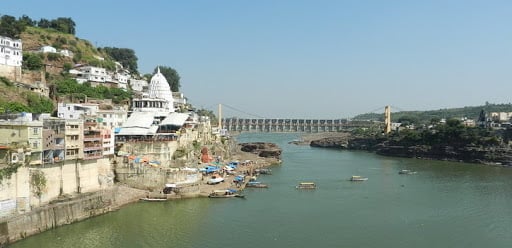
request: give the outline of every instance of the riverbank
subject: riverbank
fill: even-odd
[[[297,142],[290,142],[299,145],[309,145],[313,147],[353,150],[361,150],[374,152],[380,155],[394,157],[404,157],[431,160],[450,161],[502,166],[512,166],[512,150],[508,145],[504,144],[482,146],[484,145],[477,146],[473,144],[461,144],[457,143],[451,144],[449,140],[439,144],[430,145],[419,142],[399,143],[392,139],[386,136],[370,136],[366,137],[360,136],[355,136],[348,133],[317,133],[313,134],[307,134],[302,137],[301,141]]]

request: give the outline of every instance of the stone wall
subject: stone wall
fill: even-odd
[[[24,238],[56,227],[68,224],[106,213],[117,209],[121,206],[138,200],[145,195],[145,191],[122,187],[114,186],[100,192],[83,194],[78,197],[73,198],[73,200],[54,203],[46,206],[34,209],[31,212],[19,215],[0,221],[0,246],[11,243]]]
[[[4,65],[0,64],[0,76],[4,77],[14,82],[18,82],[22,80],[22,76],[21,67],[19,67]]]
[[[110,162],[108,158],[101,158],[103,159],[91,160],[65,161],[61,163],[54,164],[43,167],[19,167],[17,173],[12,175],[10,179],[5,179],[0,183],[0,213],[0,217],[15,213],[21,213],[29,211],[32,208],[47,204],[53,200],[64,195],[73,195],[79,193],[93,192],[107,188],[112,186],[114,176]],[[39,171],[43,172],[46,179],[46,184],[40,198],[35,193],[35,191],[31,185],[31,176],[34,171]],[[14,200],[17,204],[7,204]],[[5,207],[1,203],[6,203]]]

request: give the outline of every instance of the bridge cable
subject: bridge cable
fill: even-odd
[[[222,103],[221,102],[222,106],[224,106],[228,107],[228,108],[241,113],[251,116],[263,119],[268,119],[266,118],[256,114],[252,114],[242,110],[236,108],[226,104]]]

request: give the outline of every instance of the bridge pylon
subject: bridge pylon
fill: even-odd
[[[384,133],[387,134],[391,132],[391,108],[388,104],[388,106],[385,106],[384,115],[385,122]]]

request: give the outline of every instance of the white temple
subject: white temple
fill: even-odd
[[[170,87],[165,77],[158,68],[157,72],[151,79],[149,87],[149,92],[143,94],[142,98],[134,98],[132,102],[132,112],[131,114],[117,135],[120,138],[128,139],[134,136],[144,136],[144,139],[153,139],[158,135],[160,139],[165,136],[176,136],[175,132],[183,125],[189,116],[187,113],[175,113],[174,101]]]
[[[167,113],[175,111],[174,106],[174,101],[170,87],[166,79],[163,75],[158,68],[156,73],[151,79],[149,87],[149,91],[146,95],[145,93],[142,98],[133,99],[132,106],[133,112],[158,112],[162,115],[166,115]]]

